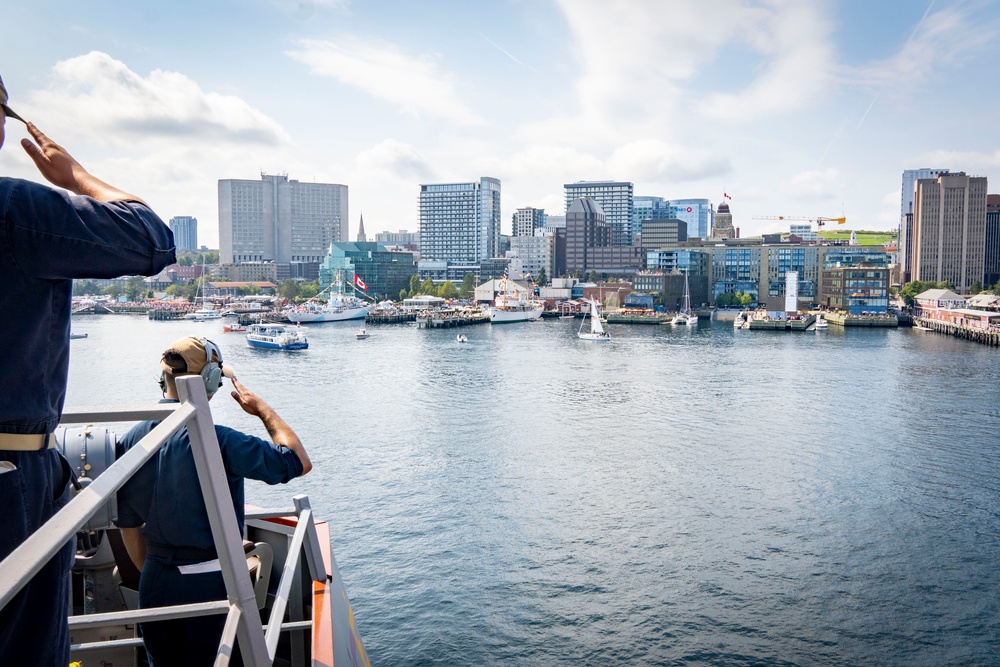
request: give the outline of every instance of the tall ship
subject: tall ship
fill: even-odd
[[[376,304],[366,302],[355,295],[343,293],[341,279],[338,277],[329,287],[337,286],[336,292],[331,289],[329,297],[325,303],[312,300],[304,304],[287,308],[284,312],[286,319],[291,322],[300,323],[310,323],[344,321],[366,318],[369,312],[374,308]]]
[[[491,323],[508,323],[539,320],[544,309],[544,303],[530,298],[527,291],[515,292],[512,285],[513,281],[507,276],[502,279],[503,290],[496,295],[494,303],[489,309]]]

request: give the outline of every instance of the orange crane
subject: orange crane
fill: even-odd
[[[837,218],[817,216],[753,216],[753,219],[768,220],[779,220],[798,221],[815,222],[820,231],[827,222],[835,222],[838,224],[846,224],[846,217],[837,217]]]

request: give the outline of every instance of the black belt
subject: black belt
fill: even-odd
[[[215,549],[179,548],[167,547],[151,544],[147,544],[146,551],[147,555],[163,559],[169,561],[187,561],[200,562],[213,560],[217,558],[217,553]]]

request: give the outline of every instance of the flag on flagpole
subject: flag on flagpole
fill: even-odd
[[[727,199],[732,200],[732,197],[728,195],[728,194],[724,192],[724,197]]]
[[[367,293],[367,286],[355,272],[354,277],[354,281],[355,285]]]

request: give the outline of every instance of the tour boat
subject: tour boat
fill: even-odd
[[[138,624],[208,615],[227,616],[215,665],[226,665],[238,639],[244,665],[334,666],[369,667],[370,663],[355,625],[355,618],[331,548],[331,526],[316,516],[307,496],[295,495],[286,506],[272,509],[245,507],[245,532],[241,536],[202,378],[178,377],[179,403],[127,407],[66,409],[55,435],[55,446],[70,462],[77,491],[71,501],[0,562],[0,609],[4,608],[38,570],[72,539],[78,546],[73,568],[72,599],[61,603],[69,612],[70,660],[80,664],[136,667],[143,664]],[[116,490],[142,467],[175,432],[186,426],[200,483],[194,485],[204,496],[218,559],[214,561],[226,584],[227,596],[220,600],[172,607],[138,608],[138,570],[127,553],[120,532],[114,527]],[[82,424],[132,422],[143,419],[161,420],[160,425],[116,461],[116,433],[108,428]]]
[[[599,341],[610,340],[610,333],[603,328],[599,312],[596,301],[590,299],[590,313],[589,317],[590,325],[590,331],[583,331],[588,318],[585,316],[578,333],[579,339]]]
[[[251,324],[246,334],[247,345],[253,348],[279,350],[286,351],[308,349],[308,342],[304,330],[300,327],[292,327],[280,324],[271,323]]]

